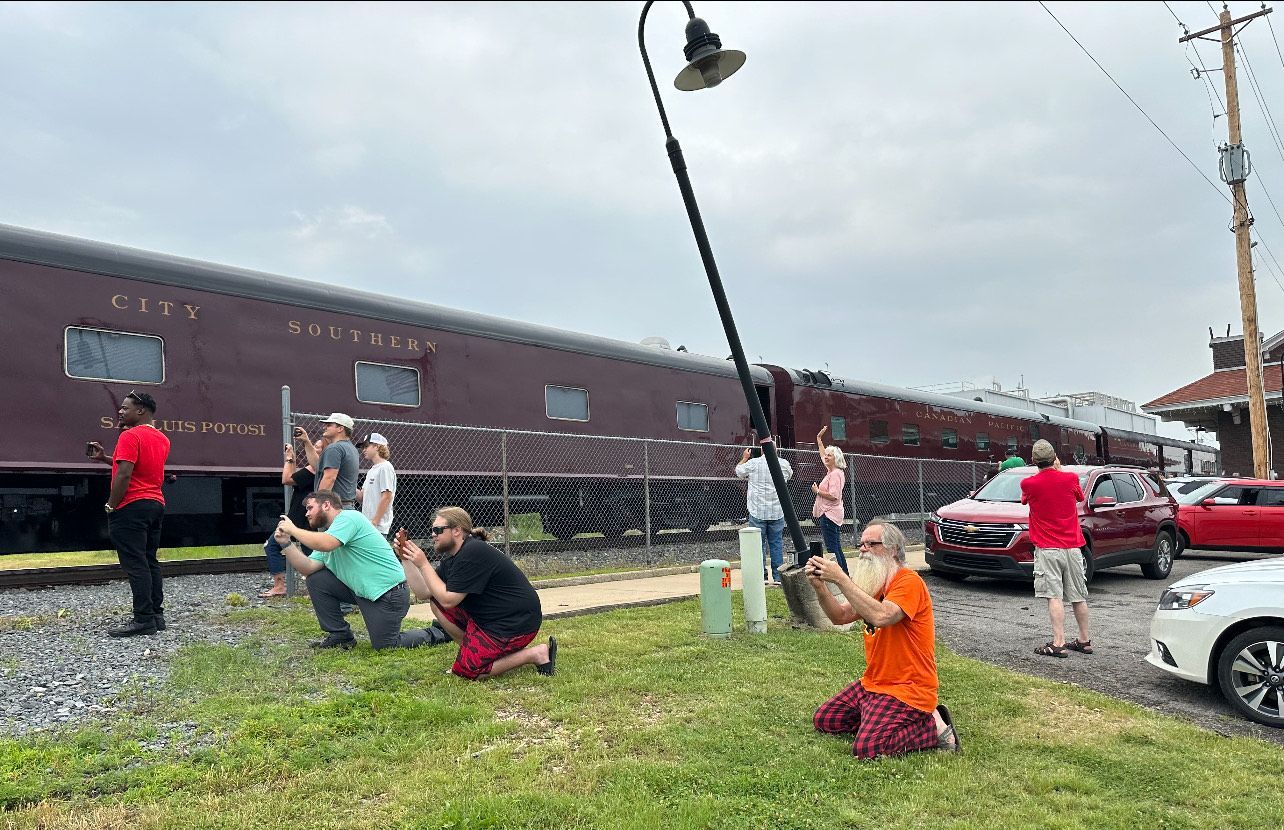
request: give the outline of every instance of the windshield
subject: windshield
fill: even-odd
[[[1207,486],[1211,481],[1207,479],[1198,479],[1190,481],[1182,481],[1168,482],[1168,488],[1170,493],[1175,497],[1183,493],[1189,493],[1193,491]]]
[[[996,476],[982,486],[973,497],[976,501],[1021,503],[1021,493],[1020,482],[1026,478],[1036,474],[1037,470],[1025,469],[1001,473]],[[1086,486],[1087,474],[1080,474],[1079,479],[1081,489]]]
[[[1196,489],[1186,492],[1173,492],[1174,499],[1180,504],[1193,505],[1202,501],[1223,485],[1222,481],[1211,481],[1203,483]]]

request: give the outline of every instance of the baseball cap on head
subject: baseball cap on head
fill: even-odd
[[[1032,459],[1035,464],[1044,463],[1050,463],[1054,461],[1056,457],[1055,450],[1048,440],[1040,439],[1034,443],[1032,451]]]
[[[370,444],[388,446],[389,443],[386,437],[379,433],[376,432],[371,434],[358,445],[363,447]]]
[[[328,418],[323,419],[321,423],[333,423],[342,426],[351,431],[354,426],[354,422],[351,417],[343,413],[336,412],[331,414]]]

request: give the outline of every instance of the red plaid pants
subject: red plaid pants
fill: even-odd
[[[935,748],[939,742],[933,714],[916,709],[889,695],[867,692],[857,680],[818,708],[813,719],[815,730],[829,734],[854,734],[852,754],[862,760],[901,755],[911,752]]]
[[[530,644],[537,637],[538,631],[509,638],[494,637],[481,629],[467,612],[458,607],[444,608],[434,599],[432,603],[436,612],[464,632],[459,653],[450,671],[460,677],[472,680],[489,673],[495,661],[504,656],[518,651]]]

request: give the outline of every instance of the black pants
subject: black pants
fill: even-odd
[[[137,500],[109,514],[109,535],[118,555],[119,561],[129,580],[133,597],[133,614],[136,621],[149,621],[152,616],[163,612],[163,595],[161,570],[157,558],[165,505],[153,500]]]

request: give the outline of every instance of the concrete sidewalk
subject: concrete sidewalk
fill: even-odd
[[[575,616],[622,608],[650,606],[699,596],[699,577],[698,566],[682,568],[669,568],[659,572],[635,572],[539,582],[534,583],[540,597],[545,619]],[[922,545],[907,548],[907,566],[922,571],[925,565]],[[406,619],[432,621],[431,604],[419,603],[410,608]],[[738,592],[743,587],[738,562],[733,562],[732,589]]]

